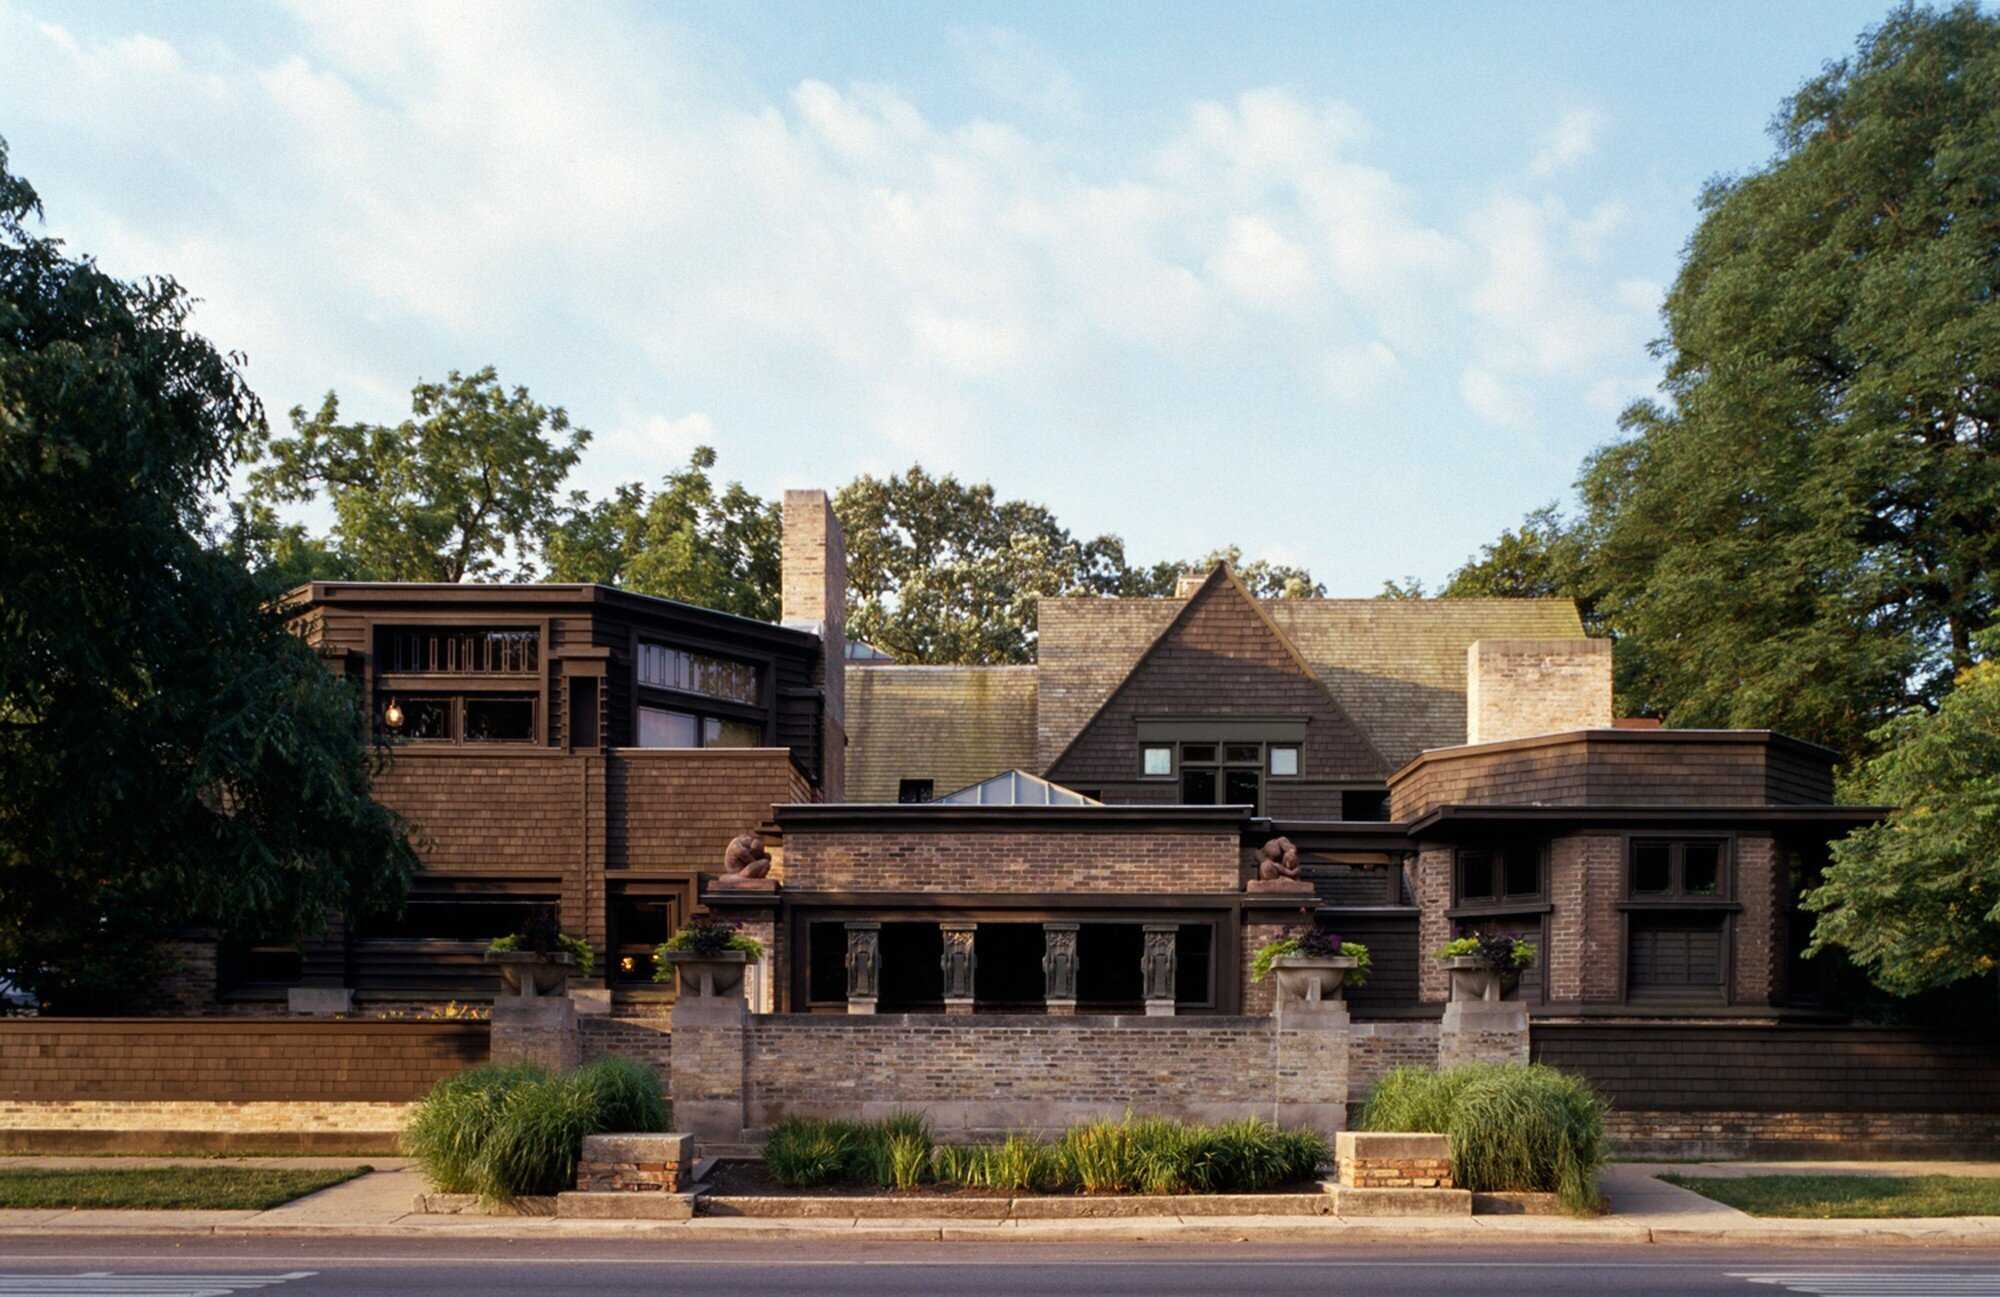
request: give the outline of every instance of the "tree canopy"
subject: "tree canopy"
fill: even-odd
[[[2000,632],[1989,632],[1982,643],[1986,659],[1964,670],[1935,713],[1910,712],[1891,723],[1880,736],[1881,754],[1858,766],[1846,792],[1858,801],[1896,807],[1886,821],[1854,832],[1836,844],[1822,884],[1804,899],[1818,913],[1812,950],[1840,947],[1882,987],[1902,995],[1929,990],[2000,969],[2000,660]]]
[[[272,504],[306,502],[324,488],[336,520],[327,550],[354,575],[376,580],[454,582],[470,579],[531,579],[533,552],[559,520],[562,483],[591,437],[589,430],[572,428],[564,409],[538,404],[524,387],[505,389],[490,366],[468,375],[452,370],[443,383],[417,383],[412,392],[412,418],[394,426],[340,422],[338,397],[331,392],[310,416],[302,406],[291,411],[292,436],[271,440],[268,461],[253,471],[248,499],[251,529],[272,533]],[[272,534],[279,559],[299,557],[296,540],[279,530]]]
[[[371,764],[355,698],[285,626],[239,561],[204,537],[206,501],[265,436],[262,412],[237,365],[187,328],[189,297],[170,279],[119,282],[29,228],[41,211],[30,184],[9,172],[0,142],[0,517],[0,570],[6,574],[0,621],[0,972],[59,1008],[104,1007],[109,990],[127,995],[155,936],[188,924],[260,934],[315,929],[328,912],[393,902],[415,861],[400,823],[368,797]]]

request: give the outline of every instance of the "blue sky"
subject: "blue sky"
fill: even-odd
[[[1223,544],[1311,567],[1334,594],[1369,594],[1406,573],[1434,582],[1527,510],[1566,493],[1584,453],[1615,435],[1617,409],[1657,380],[1647,347],[1704,179],[1760,165],[1779,101],[1886,12],[1878,3],[1065,5],[741,4],[642,6],[120,4],[0,0],[0,135],[45,200],[51,229],[120,274],[173,273],[204,299],[196,326],[249,358],[249,377],[275,416],[336,389],[350,417],[397,420],[412,382],[490,363],[598,434],[575,485],[658,478],[702,441],[718,447],[721,473],[766,493],[923,463],[1050,506],[1073,532],[1122,534],[1135,561],[1197,554]]]

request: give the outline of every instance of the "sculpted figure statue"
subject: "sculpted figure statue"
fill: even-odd
[[[1297,848],[1286,837],[1276,837],[1267,842],[1260,850],[1258,864],[1259,878],[1265,881],[1283,880],[1297,880],[1299,876],[1299,854]]]
[[[772,863],[760,836],[754,833],[745,833],[732,840],[726,848],[724,858],[724,878],[739,879],[759,879],[767,876]]]

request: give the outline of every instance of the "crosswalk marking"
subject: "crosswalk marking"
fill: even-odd
[[[0,1297],[230,1297],[234,1294],[258,1290],[309,1277],[318,1272],[304,1271],[262,1275],[146,1274],[118,1274],[109,1270],[68,1274],[29,1275],[0,1273]]]
[[[1731,1272],[1730,1276],[1750,1283],[1782,1288],[1788,1292],[1834,1297],[2000,1297],[2000,1272],[1979,1273],[1926,1270],[1898,1270],[1894,1271],[1780,1272]]]

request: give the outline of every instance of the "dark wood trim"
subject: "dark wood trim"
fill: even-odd
[[[1448,919],[1460,919],[1475,920],[1482,918],[1498,918],[1514,916],[1551,914],[1555,908],[1552,902],[1531,899],[1521,903],[1497,903],[1466,906],[1454,906],[1446,910],[1445,914]]]
[[[1620,827],[1641,826],[1663,830],[1714,831],[1721,826],[1768,829],[1817,825],[1833,833],[1874,823],[1886,817],[1893,808],[1850,806],[1747,805],[1743,806],[1630,805],[1560,806],[1453,804],[1436,808],[1403,826],[1413,840],[1435,837],[1451,840],[1459,832],[1488,831],[1495,825],[1546,825],[1566,827]]]
[[[1251,899],[1241,892],[1149,893],[989,892],[985,893],[786,891],[778,895],[791,907],[832,907],[858,909],[958,910],[979,908],[1044,910],[1053,913],[1082,909],[1117,910],[1181,910],[1192,909],[1237,910]],[[1285,898],[1292,905],[1313,899],[1308,895]],[[739,893],[734,895],[771,897],[773,893]]]
[[[1658,729],[1623,730],[1615,729],[1587,729],[1427,750],[1387,776],[1391,787],[1422,767],[1450,761],[1539,748],[1601,744],[1760,747],[1785,748],[1831,763],[1841,760],[1840,752],[1771,730],[1753,729],[1702,730]]]
[[[1039,806],[981,806],[931,801],[927,803],[793,803],[774,806],[773,818],[780,831],[849,832],[966,830],[992,832],[1063,832],[1114,831],[1126,833],[1190,833],[1204,831],[1238,833],[1247,818],[1245,807],[1157,805]]]

